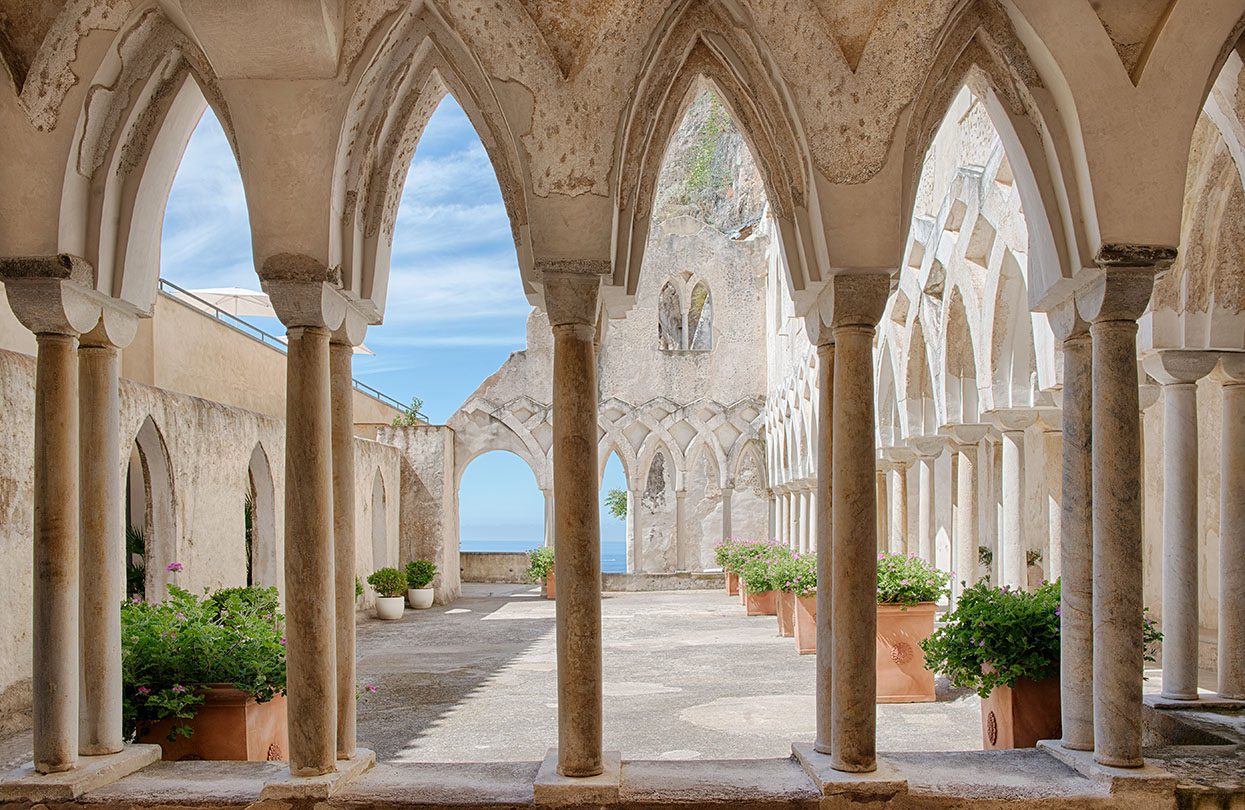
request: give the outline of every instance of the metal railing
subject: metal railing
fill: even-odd
[[[256,326],[183,288],[161,277],[158,281],[158,290],[171,298],[206,312],[228,327],[281,353],[287,353],[287,346],[285,340]],[[406,413],[407,405],[356,378],[351,380],[355,390],[397,410]]]

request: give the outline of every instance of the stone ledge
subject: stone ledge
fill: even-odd
[[[1165,770],[1147,762],[1138,768],[1127,768],[1102,765],[1094,760],[1092,751],[1078,751],[1065,748],[1057,740],[1042,740],[1037,743],[1037,748],[1072,768],[1082,775],[1108,788],[1111,793],[1140,791],[1174,793],[1178,779]]]
[[[302,800],[326,801],[347,785],[371,769],[376,763],[375,753],[367,749],[359,748],[350,760],[337,760],[337,770],[331,773],[308,777],[292,776],[287,769],[280,777],[265,784],[260,795],[261,801]]]
[[[806,774],[823,797],[850,794],[852,801],[885,802],[908,792],[908,782],[893,765],[882,758],[878,759],[876,771],[866,773],[850,773],[836,770],[831,767],[831,756],[816,752],[811,743],[792,743],[793,755]]]
[[[537,772],[533,787],[535,805],[553,807],[615,805],[619,802],[621,779],[621,754],[616,751],[603,752],[604,770],[602,774],[589,777],[566,777],[557,772],[558,749],[550,749]]]
[[[0,777],[0,801],[23,801],[33,803],[43,803],[74,800],[86,793],[122,779],[161,759],[161,748],[157,745],[138,744],[126,746],[116,754],[79,757],[78,766],[71,770],[47,775],[36,773],[31,762]]]
[[[1195,711],[1204,710],[1245,710],[1245,700],[1239,700],[1220,696],[1214,693],[1200,693],[1198,698],[1193,700],[1181,700],[1166,698],[1158,694],[1147,694],[1143,696],[1143,704],[1159,710],[1191,710]]]

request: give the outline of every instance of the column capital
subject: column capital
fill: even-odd
[[[1057,341],[1063,342],[1080,338],[1089,338],[1089,323],[1083,319],[1078,311],[1075,296],[1070,296],[1046,311],[1048,322]]]
[[[982,414],[983,419],[1001,432],[1023,431],[1029,427],[1039,424],[1046,430],[1059,430],[1062,424],[1061,409],[1048,406],[1022,408],[1007,408],[990,410]]]
[[[883,461],[888,464],[897,467],[905,467],[910,464],[915,460],[915,453],[910,448],[903,446],[891,446],[887,447],[879,448],[879,453]]]
[[[94,270],[85,259],[65,254],[51,256],[9,257],[0,259],[0,279],[4,284],[10,305],[15,315],[24,326],[36,334],[50,333],[76,335],[90,331],[100,321],[101,305],[94,291]]]
[[[846,327],[876,327],[883,313],[891,291],[891,271],[864,270],[857,272],[845,272],[832,276],[826,288],[829,294],[828,302],[830,318],[826,319],[834,330]],[[825,303],[818,307],[825,313]]]
[[[539,260],[534,264],[542,283],[546,310],[551,326],[578,324],[591,326],[596,324],[600,301],[601,280],[610,272],[610,262],[602,260],[581,260],[560,259],[556,260]]]
[[[1220,357],[1217,352],[1185,349],[1160,349],[1148,353],[1141,359],[1146,372],[1162,385],[1183,384],[1192,384],[1211,373],[1220,362]]]
[[[922,435],[908,438],[909,443],[916,455],[923,459],[937,458],[949,444],[947,437],[939,435]]]
[[[1219,364],[1213,375],[1218,382],[1225,385],[1238,385],[1245,384],[1245,352],[1221,352]]]
[[[1175,249],[1167,246],[1129,245],[1107,245],[1101,249],[1095,260],[1100,268],[1087,285],[1078,291],[1076,297],[1077,309],[1081,317],[1090,322],[1138,320],[1149,304],[1155,278],[1167,269],[1175,257]]]
[[[340,269],[328,267],[322,262],[302,254],[283,253],[268,257],[259,269],[261,284],[280,320],[287,328],[302,327],[321,327],[333,331],[342,326],[348,309],[352,309],[340,288],[341,284]]]
[[[952,440],[960,447],[977,446],[993,429],[993,425],[976,423],[972,424],[961,423],[944,425],[939,432]]]

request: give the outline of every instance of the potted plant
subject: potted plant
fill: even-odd
[[[787,585],[793,597],[793,626],[796,645],[798,654],[814,654],[816,650],[816,613],[817,563],[815,554],[795,555],[795,565],[792,576]]]
[[[530,581],[544,584],[544,595],[546,599],[556,599],[555,566],[555,553],[553,547],[543,546],[528,551],[529,567],[527,573],[527,577]]]
[[[877,560],[876,698],[879,703],[926,702],[935,701],[934,672],[927,668],[921,643],[933,633],[936,601],[949,593],[950,575],[914,555],[881,553]]]
[[[748,587],[743,576],[743,568],[754,560],[769,559],[774,549],[779,548],[774,542],[734,542],[727,557],[727,566],[736,574],[739,599],[741,605],[746,605]]]
[[[776,591],[778,635],[782,637],[794,637],[795,604],[796,598],[794,591],[795,583],[800,566],[800,554],[794,554],[775,560],[773,567],[773,578]]]
[[[747,615],[777,615],[776,564],[781,560],[788,559],[792,556],[788,547],[771,544],[752,544],[748,551],[749,561],[743,564],[741,571],[741,578],[746,589],[745,609]]]
[[[393,567],[386,567],[378,570],[367,577],[367,581],[377,593],[376,608],[376,618],[384,620],[395,620],[403,618],[405,596],[407,589],[407,579],[404,573]]]
[[[408,563],[405,570],[407,590],[407,598],[411,608],[418,609],[426,609],[431,607],[433,603],[434,591],[430,584],[438,572],[435,564],[428,560],[418,559]]]
[[[164,760],[285,760],[288,752],[284,618],[279,612],[276,588],[229,588],[201,598],[171,584],[167,601],[149,604],[136,596],[122,606],[121,620],[123,729],[126,739],[161,745]]]
[[[974,688],[981,698],[983,745],[984,749],[1033,747],[1038,740],[1059,738],[1061,731],[1059,692],[1060,617],[1060,583],[1046,583],[1031,592],[980,583],[962,591],[955,611],[946,617],[946,623],[922,644],[929,666],[947,676],[955,686]]]
[[[738,595],[739,583],[738,573],[731,568],[731,556],[737,544],[731,540],[723,540],[715,546],[714,552],[716,564],[721,567],[724,573],[726,592],[728,596]]]

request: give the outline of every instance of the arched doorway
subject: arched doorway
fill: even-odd
[[[127,591],[141,598],[159,600],[167,596],[167,585],[178,583],[177,546],[175,522],[173,477],[166,444],[152,417],[148,416],[141,425],[133,443],[127,475],[126,501],[127,551]]]
[[[277,586],[279,577],[277,556],[275,498],[275,490],[269,461],[261,445],[257,444],[253,450],[247,471],[246,522],[246,585],[264,586]]]

